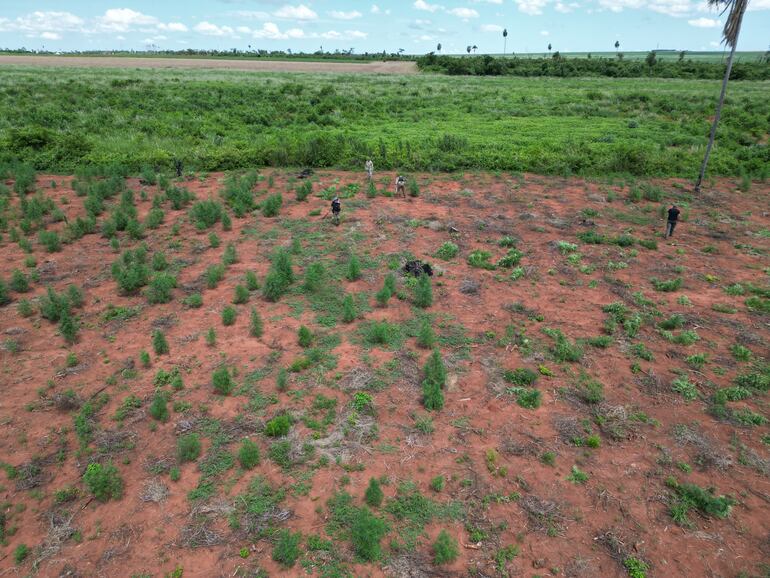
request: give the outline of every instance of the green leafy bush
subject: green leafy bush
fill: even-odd
[[[278,215],[280,211],[283,201],[282,195],[279,192],[268,197],[263,201],[261,209],[264,217],[274,217]]]
[[[443,408],[444,404],[444,398],[443,389],[445,385],[447,375],[439,349],[434,350],[423,369],[424,379],[422,383],[423,393],[423,404],[426,409],[431,410],[439,410]]]
[[[343,300],[343,323],[350,323],[354,321],[357,317],[357,313],[354,300],[352,295],[347,294]]]
[[[444,242],[434,255],[438,258],[445,260],[450,260],[454,258],[458,255],[459,251],[459,247],[455,243],[449,242]]]
[[[223,254],[222,258],[222,262],[225,267],[230,266],[238,262],[237,250],[233,243],[228,243]]]
[[[164,422],[168,420],[169,416],[167,405],[167,397],[162,392],[158,391],[154,395],[153,400],[150,406],[149,411],[151,417],[158,421]]]
[[[153,341],[153,348],[157,356],[158,355],[169,354],[169,346],[165,336],[160,330],[155,330],[153,333],[152,343]]]
[[[228,395],[231,393],[235,386],[229,371],[224,365],[215,370],[212,376],[212,382],[216,391],[222,395]]]
[[[370,478],[369,484],[365,492],[364,500],[369,507],[377,508],[381,505],[384,498],[384,494],[381,488],[380,481],[376,478]]]
[[[223,209],[221,204],[213,200],[205,200],[194,203],[191,208],[189,214],[197,229],[202,231],[211,227],[221,220]]]
[[[303,291],[310,293],[316,293],[323,287],[326,275],[326,271],[322,263],[315,261],[310,265],[306,271],[303,287]]]
[[[245,280],[246,286],[249,291],[257,291],[260,287],[256,274],[252,271],[247,271],[245,275]]]
[[[265,426],[265,434],[271,437],[282,437],[287,435],[291,428],[291,418],[286,414],[281,414],[268,421]]]
[[[433,563],[436,565],[440,565],[454,562],[457,558],[459,554],[459,550],[457,540],[452,537],[446,530],[442,529],[432,547],[433,553]]]
[[[177,443],[177,457],[180,462],[194,462],[200,456],[201,450],[201,444],[199,435],[196,433],[190,433],[179,437]]]
[[[29,279],[23,272],[18,269],[14,269],[11,275],[11,279],[9,285],[11,290],[18,293],[24,293],[29,291],[30,289]]]
[[[84,483],[97,500],[104,502],[114,499],[121,499],[124,484],[117,468],[112,464],[89,463],[83,478]]]
[[[301,325],[298,331],[298,343],[301,347],[306,348],[310,346],[312,342],[313,338],[312,334],[307,326]]]
[[[61,239],[56,231],[41,230],[38,235],[38,240],[41,245],[43,245],[48,253],[52,253],[61,251]]]
[[[346,274],[346,279],[351,282],[360,279],[361,275],[361,268],[359,260],[355,254],[351,254],[348,262]]]
[[[650,280],[655,290],[661,292],[672,292],[676,291],[681,288],[683,282],[682,278],[677,278],[669,280],[660,280],[656,278],[651,278]]]
[[[497,263],[497,267],[507,268],[511,268],[517,266],[520,262],[523,256],[522,252],[514,248],[515,249],[509,249],[505,256],[500,259]]]
[[[416,341],[418,346],[425,349],[429,349],[433,348],[436,342],[436,336],[429,318],[423,318],[420,323],[420,327],[419,327]]]
[[[152,279],[147,289],[146,295],[149,302],[153,304],[164,303],[169,303],[172,299],[172,290],[177,286],[177,281],[175,276],[165,273],[157,273]]]
[[[380,541],[388,531],[388,525],[384,520],[374,515],[366,506],[359,509],[354,513],[351,526],[351,540],[357,557],[361,560],[367,562],[373,562],[381,558],[382,553]]]
[[[200,293],[193,293],[184,299],[183,302],[184,305],[190,308],[200,308],[204,302]]]
[[[272,558],[284,568],[289,568],[294,566],[300,554],[299,545],[302,538],[302,533],[291,533],[288,529],[283,529],[278,532],[276,542],[273,547]]]
[[[532,370],[527,368],[519,368],[512,370],[505,370],[503,373],[503,378],[514,385],[522,387],[527,387],[532,385],[538,380],[538,374]]]
[[[220,264],[216,265],[210,265],[206,270],[204,275],[206,280],[207,287],[210,289],[216,288],[220,281],[223,279],[225,270],[224,266]]]
[[[236,285],[232,302],[235,304],[243,304],[248,302],[249,296],[249,292],[247,288],[243,285]]]
[[[254,442],[248,439],[244,439],[241,444],[238,454],[238,459],[243,469],[252,469],[260,464],[260,455],[259,446]]]
[[[233,307],[228,305],[223,309],[221,314],[223,326],[231,326],[235,323],[237,315],[237,310]]]
[[[261,337],[263,334],[263,322],[261,317],[259,313],[256,309],[252,307],[250,313],[250,319],[249,332],[252,337]]]
[[[490,270],[495,269],[495,265],[490,262],[491,254],[490,252],[481,250],[474,250],[467,256],[467,261],[470,266]]]
[[[418,307],[423,308],[427,308],[431,306],[433,302],[433,296],[430,278],[427,274],[422,274],[419,278],[414,293],[414,304]]]

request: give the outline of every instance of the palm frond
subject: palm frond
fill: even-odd
[[[720,16],[727,14],[727,18],[723,30],[723,42],[732,48],[737,42],[743,16],[748,5],[749,0],[707,0],[707,5],[711,8],[715,8],[720,10]]]

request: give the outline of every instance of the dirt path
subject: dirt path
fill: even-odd
[[[404,61],[372,62],[319,62],[297,61],[243,60],[196,59],[166,58],[96,57],[46,56],[22,56],[0,55],[0,65],[7,65],[79,67],[126,68],[166,68],[221,69],[251,71],[280,72],[387,74],[417,74],[417,63]]]

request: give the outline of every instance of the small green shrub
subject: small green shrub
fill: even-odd
[[[295,192],[297,201],[305,201],[312,192],[313,185],[311,181],[307,180],[301,184],[296,187]]]
[[[661,329],[670,330],[679,329],[683,327],[686,321],[685,317],[680,314],[672,314],[667,320],[661,321],[658,325]]]
[[[236,248],[233,243],[228,243],[223,254],[222,259],[222,263],[226,268],[238,262],[238,257]]]
[[[200,308],[204,302],[200,293],[195,293],[190,295],[183,300],[184,305],[190,308]]]
[[[291,418],[286,414],[281,414],[268,421],[265,426],[265,434],[271,437],[282,437],[287,435],[291,428]]]
[[[570,473],[567,478],[567,480],[573,483],[578,484],[584,484],[588,481],[589,477],[586,473],[582,471],[575,465],[573,465]]]
[[[209,244],[211,248],[217,248],[221,245],[221,241],[219,237],[214,231],[210,232],[208,236]]]
[[[18,565],[22,564],[26,559],[29,555],[30,551],[29,547],[25,544],[20,544],[14,549],[13,556],[14,562]]]
[[[211,326],[206,333],[205,338],[206,345],[213,348],[216,344],[216,333],[215,329]]]
[[[177,286],[177,279],[172,275],[164,273],[157,273],[153,278],[148,286],[146,295],[149,303],[153,304],[166,303],[172,301],[172,289]]]
[[[350,323],[354,321],[357,317],[357,313],[354,300],[351,294],[347,294],[343,300],[343,323]]]
[[[687,401],[691,401],[697,399],[698,393],[696,386],[688,380],[686,376],[684,377],[680,377],[673,380],[671,388],[674,392],[679,393]]]
[[[9,284],[10,289],[15,292],[20,293],[24,293],[30,291],[30,286],[29,279],[23,272],[18,269],[14,269],[12,272],[11,277]]]
[[[423,404],[426,409],[431,410],[439,410],[443,408],[444,404],[444,396],[443,391],[446,381],[447,373],[440,353],[438,349],[434,350],[423,369],[424,379],[422,383],[423,393]]]
[[[277,216],[279,214],[283,201],[282,195],[279,192],[268,197],[263,201],[261,209],[263,216],[268,218]]]
[[[435,257],[444,260],[450,260],[454,258],[458,255],[459,251],[459,247],[455,243],[449,242],[444,242],[434,254]]]
[[[371,507],[376,508],[380,507],[384,498],[384,494],[381,488],[380,481],[376,478],[370,478],[369,484],[365,492],[364,499],[365,503]]]
[[[257,291],[260,287],[256,274],[252,271],[247,271],[245,275],[245,280],[246,286],[249,291]]]
[[[199,436],[197,433],[191,433],[179,437],[177,443],[177,457],[180,462],[193,462],[197,460],[201,452],[201,444]]]
[[[249,332],[252,337],[261,337],[263,334],[263,322],[261,317],[259,313],[256,309],[252,307],[250,313],[250,319]]]
[[[457,540],[452,537],[446,530],[442,529],[432,547],[434,557],[432,562],[436,565],[440,565],[454,562],[459,555],[459,550]]]
[[[433,491],[439,493],[444,489],[445,485],[445,479],[443,475],[439,475],[431,479],[430,486]]]
[[[421,274],[414,292],[414,304],[418,307],[423,308],[427,308],[431,306],[433,302],[433,296],[430,278],[427,274]]]
[[[306,348],[311,345],[313,340],[313,336],[309,329],[305,325],[301,325],[298,331],[298,343],[301,347]]]
[[[213,289],[217,287],[219,283],[224,277],[225,269],[223,265],[219,264],[215,265],[210,265],[206,270],[204,274],[206,283],[208,289]]]
[[[167,405],[167,398],[163,393],[158,391],[154,396],[151,404],[149,410],[151,417],[158,421],[164,422],[168,420],[169,416]]]
[[[677,278],[669,280],[660,280],[656,278],[651,278],[651,282],[655,290],[661,292],[672,292],[676,291],[680,289],[683,283],[682,278]]]
[[[366,506],[355,511],[351,526],[351,538],[356,556],[361,560],[367,562],[373,562],[381,558],[382,555],[380,542],[382,538],[388,531],[388,525],[384,520],[374,515]]]
[[[503,268],[511,268],[517,266],[520,262],[523,256],[522,252],[516,249],[509,249],[505,256],[498,260],[496,266]]]
[[[425,349],[429,349],[433,348],[436,342],[436,336],[429,318],[423,318],[420,323],[416,340],[418,346]]]
[[[629,578],[646,578],[650,567],[645,562],[634,557],[628,557],[623,561],[623,565],[628,574]]]
[[[52,253],[61,251],[61,239],[56,231],[41,230],[38,235],[39,244],[43,245],[48,253]]]
[[[212,382],[215,389],[218,393],[225,396],[231,393],[235,386],[229,371],[226,366],[222,366],[216,369],[212,375]]]
[[[490,252],[481,250],[474,250],[467,256],[467,261],[470,266],[490,270],[495,269],[495,265],[490,262],[491,254]]]
[[[224,326],[231,326],[236,322],[237,312],[235,308],[231,306],[226,306],[222,311],[221,318],[222,316],[222,322]]]
[[[260,455],[259,446],[254,442],[248,439],[244,439],[241,444],[238,454],[238,458],[242,468],[247,469],[252,469],[260,464]]]
[[[346,279],[351,282],[360,279],[361,275],[361,268],[359,260],[355,254],[351,254],[351,255],[348,261],[346,275]]]
[[[154,351],[156,355],[161,355],[169,353],[169,346],[165,336],[160,330],[154,330],[153,335],[152,342]]]
[[[503,378],[508,382],[516,386],[525,387],[533,385],[538,378],[538,374],[532,370],[527,368],[519,368],[512,370],[505,370],[503,373]]]
[[[104,465],[99,463],[89,464],[83,477],[84,484],[98,501],[105,502],[114,499],[120,499],[123,491],[123,481],[116,467],[110,463]]]

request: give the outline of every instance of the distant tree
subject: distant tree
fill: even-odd
[[[507,39],[508,33],[507,29],[504,29],[503,31],[504,45],[504,55],[506,54],[507,48]]]
[[[616,54],[618,51],[620,46],[620,42],[618,41],[616,41],[614,45],[614,46],[616,50]]]
[[[405,50],[403,48],[399,48],[398,51],[398,55],[401,56],[404,52]]]
[[[442,44],[440,43],[438,43],[437,46],[437,52],[439,52],[440,53],[442,48]]]
[[[645,61],[648,67],[651,68],[656,64],[657,60],[656,55],[654,51],[650,51],[646,56]]]
[[[466,49],[467,53],[470,54],[472,48],[469,44]]]
[[[478,47],[476,46],[478,45],[473,45],[472,48],[474,53],[476,53]]]
[[[725,73],[723,79],[721,91],[713,121],[706,150],[699,174],[695,184],[694,191],[699,193],[708,163],[710,153],[714,143],[717,128],[720,118],[734,57],[743,19],[749,0],[707,0],[709,7],[722,8],[722,14],[729,11],[723,30],[723,43],[730,47],[731,51],[727,61]]]
[[[548,48],[549,53],[550,53],[552,49],[552,45],[553,44],[549,43],[547,48]]]
[[[686,53],[687,52],[683,50],[679,52],[678,61],[681,62],[684,60]]]

